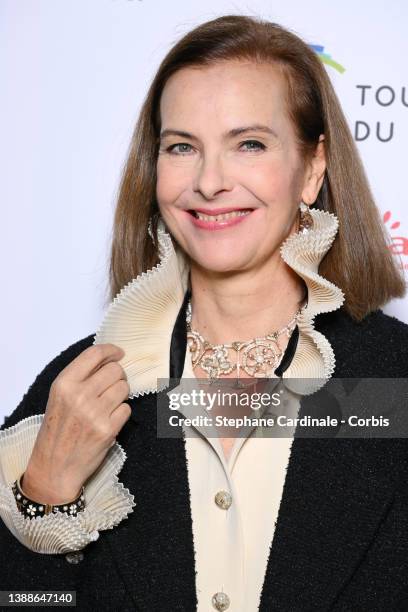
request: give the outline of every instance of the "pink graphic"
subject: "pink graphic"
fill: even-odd
[[[391,241],[390,248],[391,252],[395,255],[408,256],[408,237],[404,236],[391,236]],[[387,224],[391,221],[392,214],[391,211],[386,211],[383,216],[383,220],[384,224],[388,225],[387,229],[391,230],[395,230],[401,226],[400,222],[398,221],[391,222],[391,226]]]

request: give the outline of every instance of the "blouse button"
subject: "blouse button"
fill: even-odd
[[[65,557],[66,561],[72,564],[77,564],[83,560],[84,558],[84,553],[80,551],[76,552],[71,552],[65,555]]]
[[[227,594],[223,592],[218,592],[213,595],[212,600],[212,604],[214,608],[220,612],[222,612],[228,609],[230,605],[230,600]]]
[[[220,490],[222,491],[217,492],[215,496],[215,503],[221,508],[226,510],[231,506],[232,502],[232,497],[230,493],[224,490]]]

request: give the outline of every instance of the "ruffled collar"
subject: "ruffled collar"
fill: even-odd
[[[154,268],[141,274],[124,286],[111,303],[100,326],[95,335],[94,343],[112,343],[122,348],[126,353],[120,363],[125,371],[130,388],[130,398],[160,391],[168,387],[171,338],[175,322],[188,288],[189,274],[189,264],[185,256],[166,230],[164,223],[161,218],[158,227],[159,255],[160,261]],[[316,315],[336,310],[341,307],[344,300],[343,292],[335,285],[318,274],[318,266],[332,244],[338,230],[338,220],[333,214],[315,209],[309,209],[313,219],[313,227],[304,233],[291,234],[281,246],[281,257],[305,282],[308,292],[307,305],[302,308],[298,321],[299,338],[294,357],[282,377],[286,379],[307,379],[314,380],[303,393],[310,392],[323,385],[315,382],[330,378],[335,369],[335,355],[327,338],[313,327]]]

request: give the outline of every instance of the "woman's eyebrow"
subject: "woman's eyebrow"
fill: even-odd
[[[262,132],[277,137],[276,133],[273,129],[268,126],[260,124],[253,124],[253,125],[234,128],[223,134],[223,138],[229,138],[238,136],[248,132]],[[160,140],[168,136],[176,136],[186,138],[193,140],[198,140],[198,138],[192,134],[188,132],[180,130],[170,129],[164,129],[160,135]]]

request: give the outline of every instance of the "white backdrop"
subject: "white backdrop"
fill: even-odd
[[[203,21],[228,13],[257,15],[291,28],[311,44],[317,45],[338,93],[362,155],[376,200],[392,238],[395,252],[401,253],[400,264],[408,270],[408,220],[405,181],[407,172],[408,112],[407,37],[408,3],[404,0],[345,0],[335,3],[319,0],[254,1],[250,2],[170,0],[0,0],[0,81],[2,85],[0,126],[2,229],[1,252],[2,280],[1,389],[0,420],[12,412],[39,371],[69,344],[96,331],[105,310],[109,238],[119,176],[138,111],[153,73],[167,50],[181,35]],[[408,322],[407,299],[391,302],[384,311]]]

